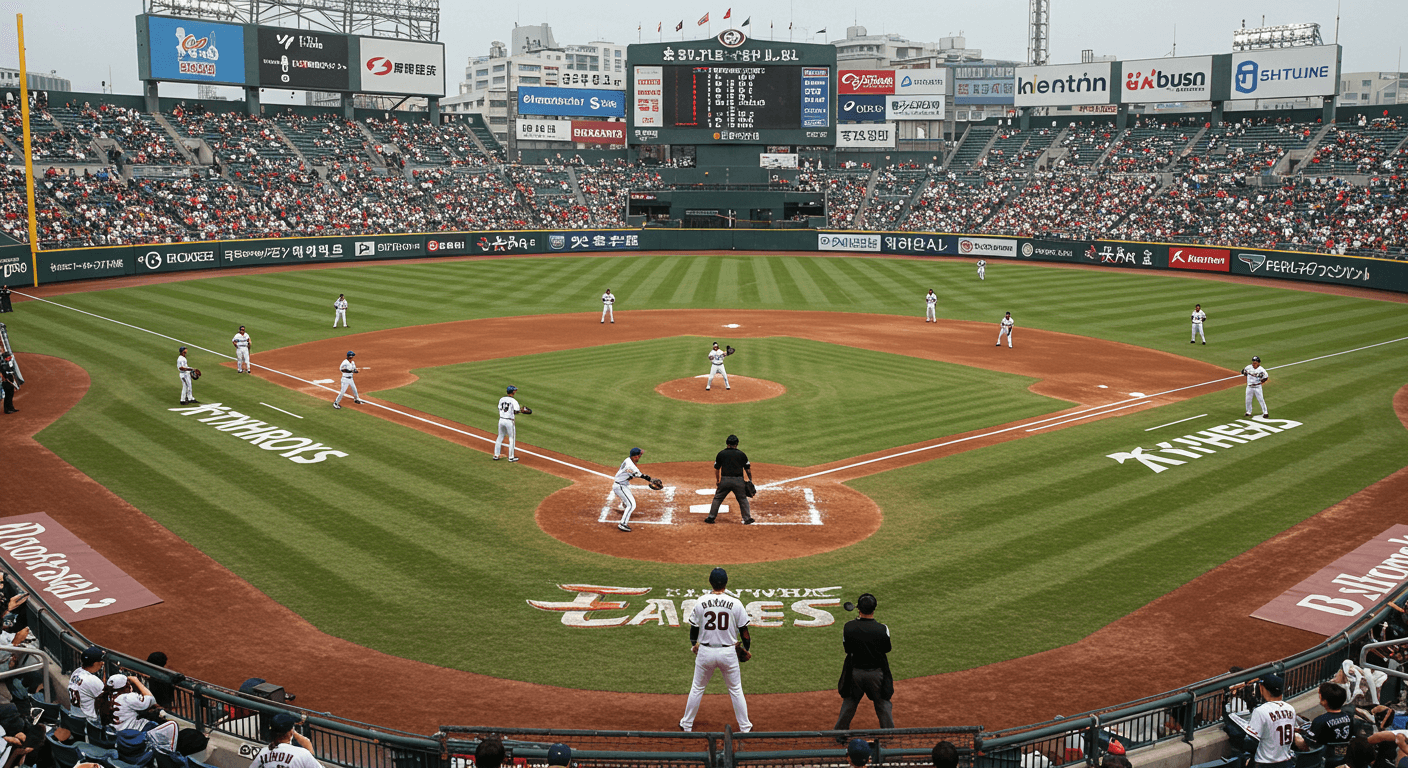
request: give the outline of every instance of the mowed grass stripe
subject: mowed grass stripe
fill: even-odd
[[[777,262],[777,258],[756,258],[752,260],[754,265],[760,302],[773,307],[779,307],[785,303],[779,285],[775,269]]]

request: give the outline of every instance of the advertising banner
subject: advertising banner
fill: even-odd
[[[37,256],[40,284],[57,282],[121,276],[129,273],[132,248],[123,247],[77,249],[56,251],[40,251]]]
[[[953,236],[926,234],[904,234],[900,235],[885,235],[882,239],[882,252],[892,254],[929,255],[954,255],[958,253],[956,243],[958,239]]]
[[[1120,99],[1121,103],[1150,103],[1195,100],[1207,100],[1211,98],[1212,56],[1187,57],[1122,61],[1123,82]]]
[[[1088,246],[1083,256],[1087,263],[1094,263],[1103,265],[1145,269],[1167,269],[1169,265],[1169,246],[1160,244],[1140,243],[1112,241],[1099,241]]]
[[[1111,104],[1116,102],[1115,93],[1111,87],[1111,61],[1098,63],[1044,66],[1021,66],[1016,68],[1016,91],[1013,99],[1016,106],[1061,106],[1091,104]]]
[[[147,16],[148,32],[147,42],[150,59],[150,77],[157,80],[243,85],[246,81],[243,29],[240,25],[223,24],[195,19]]]
[[[943,95],[947,93],[947,69],[903,70],[896,72],[894,95],[908,96]]]
[[[765,168],[787,168],[794,169],[798,167],[798,155],[795,153],[760,153],[759,157],[760,161],[760,167]]]
[[[464,232],[442,232],[426,236],[425,248],[427,256],[443,256],[467,254],[476,252],[472,247],[472,233]]]
[[[598,121],[571,121],[571,141],[595,144],[622,144],[626,144],[625,133],[626,123],[622,122]]]
[[[1336,635],[1402,586],[1408,577],[1408,525],[1396,524],[1291,588],[1250,615],[1254,617],[1328,636]]]
[[[830,93],[830,69],[823,67],[803,67],[802,72],[801,105],[801,123],[803,128],[828,127],[830,123],[829,97]]]
[[[348,38],[342,35],[314,31],[283,28],[257,27],[259,85],[283,89],[305,89],[334,92],[344,92],[350,89]]]
[[[210,241],[195,243],[157,244],[134,246],[134,274],[161,273],[199,269],[216,268],[222,266],[220,256],[221,246],[219,242]]]
[[[428,255],[424,235],[389,235],[387,236],[367,236],[346,238],[352,240],[352,251],[350,258],[361,260],[370,259],[413,258]]]
[[[578,117],[625,117],[625,94],[620,91],[523,86],[518,89],[518,114],[527,114]]]
[[[1053,261],[1071,263],[1082,261],[1087,251],[1092,248],[1092,244],[1085,241],[1061,240],[1029,240],[1025,239],[1020,241],[1019,252],[1021,258],[1044,261]]]
[[[1169,247],[1169,267],[1173,269],[1224,272],[1230,272],[1230,255],[1228,250],[1224,248],[1208,248],[1174,245]]]
[[[838,111],[837,116],[838,122],[884,122],[886,118],[886,96],[880,95],[863,95],[853,96],[838,96]]]
[[[536,119],[518,118],[515,124],[515,134],[517,139],[522,140],[550,141],[571,142],[573,121],[564,120]]]
[[[838,125],[836,147],[865,148],[894,148],[896,144],[897,131],[894,122],[870,125]]]
[[[353,249],[353,238],[320,238],[311,237],[274,240],[257,240],[227,241],[222,243],[222,265],[227,267],[266,264],[288,263],[311,260],[336,260],[351,256]]]
[[[0,529],[0,557],[34,586],[35,594],[60,620],[72,622],[95,618],[156,604],[162,601],[119,567],[98,553],[84,541],[45,513],[31,513],[6,518]]]
[[[840,70],[838,78],[838,94],[855,95],[888,95],[895,94],[896,72],[892,70]]]
[[[1312,96],[1331,96],[1336,94],[1338,89],[1340,62],[1340,47],[1335,45],[1249,51],[1232,53],[1230,98],[1238,99],[1290,98]]]
[[[1018,240],[1012,239],[961,237],[958,240],[958,256],[1017,258]]]
[[[955,79],[954,103],[972,105],[991,104],[1012,105],[1014,101],[1015,80],[1011,78],[985,78],[981,79]]]
[[[576,252],[614,250],[639,250],[639,232],[635,230],[588,230],[590,231],[559,233],[547,233],[548,252]]]
[[[635,66],[634,71],[634,95],[633,110],[634,124],[638,127],[659,128],[662,124],[663,66]]]
[[[425,43],[369,37],[360,37],[361,92],[374,93],[443,96],[445,91],[444,45],[435,43]]]
[[[561,70],[558,79],[558,87],[586,89],[625,90],[625,79],[623,75],[603,72],[581,72],[566,70]]]
[[[31,258],[27,247],[0,248],[0,285],[24,285],[33,283],[31,272]]]
[[[1400,261],[1277,251],[1255,251],[1232,249],[1231,273],[1298,280],[1333,283],[1400,291],[1408,289],[1408,263]]]
[[[944,119],[945,98],[941,94],[931,96],[885,96],[886,106],[885,114],[886,120],[894,121],[899,120],[940,120]]]
[[[825,251],[846,251],[881,252],[881,236],[877,234],[818,233],[818,250]]]

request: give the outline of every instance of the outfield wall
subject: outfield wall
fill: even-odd
[[[609,251],[707,251],[864,253],[981,258],[997,263],[1005,260],[1089,264],[1135,270],[1198,271],[1327,283],[1408,293],[1408,261],[1275,250],[1124,241],[1049,240],[998,236],[937,233],[756,229],[690,229],[649,227],[638,229],[540,230],[282,238],[66,249],[40,252],[37,260],[39,284],[123,276],[246,266],[266,266],[304,262],[388,260],[443,256],[581,253]],[[34,284],[28,251],[22,246],[0,247],[0,281],[15,286]]]

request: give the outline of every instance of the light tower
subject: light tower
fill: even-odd
[[[1030,0],[1028,62],[1033,65],[1047,65],[1049,58],[1049,40],[1050,0]]]

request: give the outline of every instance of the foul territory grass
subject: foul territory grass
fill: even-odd
[[[1403,304],[1132,272],[1073,270],[994,262],[980,284],[970,263],[823,257],[633,257],[481,260],[238,276],[75,294],[57,300],[181,339],[183,343],[226,351],[237,325],[248,325],[258,350],[349,334],[331,328],[332,300],[344,291],[352,302],[350,333],[476,317],[600,311],[599,295],[607,286],[620,296],[618,322],[631,322],[631,309],[730,307],[846,311],[897,315],[897,322],[920,322],[926,289],[941,295],[941,317],[996,322],[1006,310],[1028,326],[1137,344],[1240,368],[1253,353],[1273,368],[1267,394],[1274,415],[1304,421],[1304,426],[1158,473],[1105,456],[1241,416],[1240,389],[1211,394],[854,481],[885,512],[885,524],[873,537],[831,554],[733,567],[734,585],[767,591],[836,587],[878,593],[895,637],[894,670],[900,677],[937,673],[1040,651],[1075,640],[1403,466],[1408,437],[1392,412],[1392,392],[1408,381],[1408,357],[1399,344],[1279,370],[1276,366],[1408,334]],[[653,588],[630,601],[633,615],[650,599],[703,587],[707,568],[602,557],[558,542],[537,530],[532,511],[544,496],[563,485],[521,464],[492,463],[487,455],[257,379],[229,374],[214,356],[194,349],[191,360],[210,374],[196,388],[204,402],[218,401],[349,453],[318,465],[297,465],[170,410],[178,398],[174,342],[41,303],[25,303],[5,320],[21,353],[44,353],[79,363],[92,377],[92,389],[40,442],[279,601],[335,636],[422,661],[504,677],[579,688],[682,693],[691,673],[683,629],[654,624],[594,631],[570,629],[526,600],[570,601],[564,582]],[[704,372],[698,339],[611,346],[471,366],[459,386],[448,371],[422,371],[424,382],[388,394],[478,426],[493,425],[486,412],[506,374],[541,413],[525,426],[526,439],[612,464],[639,418],[659,458],[697,459],[701,435],[723,426],[658,396],[654,382]],[[919,435],[906,421],[929,419],[939,434],[986,420],[1001,423],[1054,405],[1023,391],[1023,380],[798,340],[746,339],[747,373],[786,383],[798,412],[826,413],[874,394],[868,429],[837,419],[836,441],[893,440],[895,445],[940,435]],[[822,690],[834,685],[840,659],[839,622],[823,629],[798,627],[788,597],[783,611],[786,627],[757,629],[758,656],[745,671],[748,692]],[[830,425],[788,415],[781,398],[737,408],[758,413],[749,444],[801,463],[862,452],[827,440]],[[934,376],[968,376],[978,387],[977,399],[947,408]],[[811,374],[816,350],[841,351],[847,384]],[[1211,314],[1208,346],[1187,344],[1187,316],[1196,301]],[[1207,411],[1212,416],[1154,433],[1142,429]],[[580,658],[630,658],[629,676],[618,665],[580,665]],[[599,402],[624,390],[631,404],[621,409]],[[602,376],[602,384],[576,391],[580,376]],[[305,417],[295,420],[259,405],[262,401]],[[571,366],[571,382],[551,366]]]

